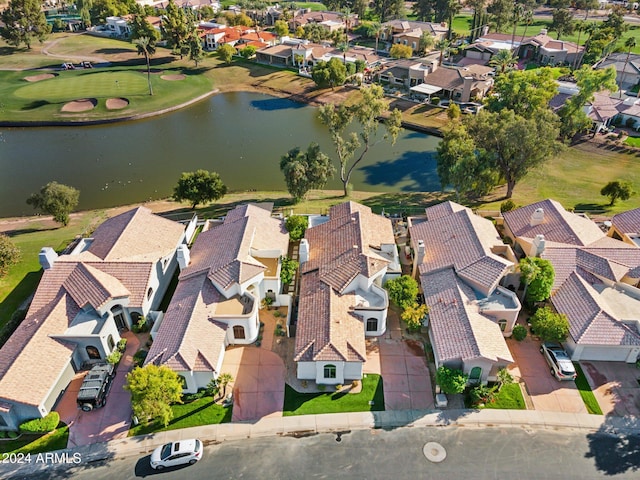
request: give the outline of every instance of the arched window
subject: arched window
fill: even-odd
[[[98,349],[94,346],[87,346],[86,349],[87,354],[90,360],[91,359],[101,359],[100,353]]]
[[[502,332],[503,330],[503,333],[506,329],[507,321],[506,319],[502,319],[498,321],[498,324]]]
[[[153,288],[150,287],[147,292],[147,300],[149,300],[153,294]]]
[[[107,340],[110,352],[111,351],[113,351],[115,347],[115,343],[113,338],[111,334],[110,333]]]
[[[235,339],[245,339],[245,332],[244,327],[240,326],[241,325],[237,325],[233,327],[233,334]]]
[[[376,332],[378,329],[378,319],[372,317],[367,319],[366,324],[366,331],[369,332]]]
[[[336,366],[331,364],[328,364],[324,366],[324,378],[331,379],[335,379],[336,377]]]
[[[477,366],[472,368],[469,374],[469,383],[472,385],[476,385],[480,383],[481,380],[482,368]]]

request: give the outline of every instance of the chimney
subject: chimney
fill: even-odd
[[[540,257],[544,251],[545,247],[545,238],[543,234],[538,234],[533,240],[531,248],[529,255],[531,257]]]
[[[299,247],[299,256],[300,264],[301,264],[308,261],[309,259],[309,245],[307,239],[302,238],[300,242]]]
[[[424,241],[422,240],[418,240],[417,262],[418,265],[422,264],[423,260],[425,256],[425,248]]]
[[[189,265],[190,261],[190,253],[188,248],[186,244],[182,244],[178,246],[177,253],[177,259],[179,267],[181,271]]]
[[[537,208],[533,213],[531,216],[530,222],[530,226],[533,227],[542,224],[544,220],[544,210],[541,208]]]
[[[481,30],[481,36],[483,36],[487,35],[489,30],[489,26],[488,25],[484,25]]]
[[[473,82],[473,77],[463,77],[463,89],[461,97],[461,101],[464,102],[469,102],[471,98],[471,90]]]
[[[43,269],[46,270],[50,269],[58,258],[58,254],[50,247],[43,247],[39,253],[39,262]]]

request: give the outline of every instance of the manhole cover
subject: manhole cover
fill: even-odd
[[[424,445],[423,450],[425,457],[430,461],[434,463],[439,463],[446,459],[446,451],[443,446],[438,443],[434,442],[429,442]]]

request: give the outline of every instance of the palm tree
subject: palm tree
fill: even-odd
[[[435,47],[440,51],[439,64],[440,65],[442,65],[443,60],[445,52],[449,47],[450,45],[450,41],[444,38],[435,43]]]
[[[515,42],[515,32],[521,18],[524,14],[524,8],[521,4],[515,3],[513,11],[513,26],[511,44],[512,50]]]
[[[447,35],[447,39],[450,40],[452,39],[452,25],[454,17],[460,12],[461,6],[458,0],[447,0],[447,8],[449,16],[449,22]]]
[[[500,74],[502,74],[511,69],[517,64],[517,57],[508,49],[503,49],[493,56],[489,62],[489,66],[495,67],[497,72]]]
[[[599,26],[597,23],[593,22],[589,23],[585,22],[582,22],[582,31],[588,34],[588,36],[583,45],[584,49],[583,49],[582,53],[578,52],[577,51],[575,64],[574,66],[574,70],[580,68],[582,61],[586,52],[586,46],[590,39],[593,34],[598,30]]]
[[[149,93],[152,97],[153,93],[152,86],[150,78],[150,56],[155,55],[155,44],[151,41],[149,37],[141,37],[132,41],[136,45],[138,54],[144,55],[146,61],[147,67],[147,73],[148,81]]]
[[[620,82],[619,92],[619,98],[622,98],[622,87],[626,74],[626,69],[628,64],[631,51],[637,44],[635,37],[629,37],[625,42],[625,47],[627,47],[627,53],[623,70]]]
[[[376,53],[378,50],[379,38],[380,34],[384,31],[384,29],[381,23],[376,21],[370,23],[367,30],[368,31],[368,35],[373,36],[375,36],[376,41],[375,48]]]
[[[578,28],[577,46],[580,47],[580,40],[581,32],[587,30],[587,23],[589,12],[592,9],[596,8],[598,5],[598,0],[577,0],[575,3],[575,8],[585,10],[585,15],[584,19],[582,23],[582,28]],[[576,56],[576,60],[573,67],[575,71],[575,69],[579,68],[579,58],[582,56],[578,53]]]
[[[224,373],[220,374],[217,380],[218,384],[222,387],[223,391],[223,397],[227,396],[226,395],[226,389],[228,384],[232,382],[233,382],[233,377],[231,374],[227,373]]]
[[[346,8],[343,13],[342,16],[345,26],[345,39],[344,41],[346,45],[347,51],[348,51],[349,40],[348,35],[352,20],[353,20],[354,16],[350,9]],[[345,64],[346,62],[346,51],[345,53]]]

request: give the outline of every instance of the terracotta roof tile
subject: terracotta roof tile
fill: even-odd
[[[612,217],[611,221],[614,227],[621,232],[627,234],[640,234],[640,208],[636,208],[622,213],[617,214]]]

